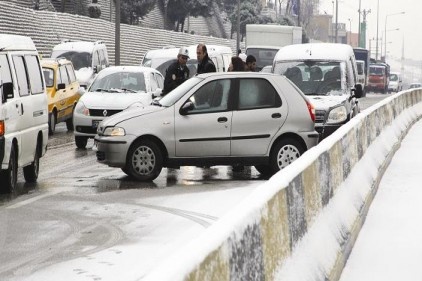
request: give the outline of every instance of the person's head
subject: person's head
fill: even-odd
[[[186,66],[187,61],[189,58],[189,52],[187,48],[183,47],[182,46],[179,50],[177,57],[178,61],[179,64],[184,66],[185,64]]]
[[[229,66],[228,71],[245,71],[245,64],[241,58],[237,56],[233,56],[231,59],[231,62]]]
[[[196,52],[197,54],[197,58],[198,62],[202,62],[202,61],[207,54],[207,49],[205,44],[199,44],[198,43]]]
[[[246,66],[249,71],[255,71],[256,69],[256,58],[252,55],[248,55],[246,59]]]

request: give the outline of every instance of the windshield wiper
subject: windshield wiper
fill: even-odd
[[[131,89],[123,88],[120,90],[124,90],[122,91],[127,92],[136,93],[137,91]]]
[[[100,88],[98,88],[94,91],[97,92],[109,92],[109,90]]]

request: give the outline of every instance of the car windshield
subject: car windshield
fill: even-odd
[[[185,95],[185,93],[194,87],[204,79],[196,76],[194,77],[189,79],[173,90],[166,95],[161,99],[159,100],[159,104],[163,106],[167,107],[172,105]]]
[[[385,69],[384,67],[370,67],[370,71],[369,69],[370,75],[380,75],[380,76],[384,75]]]
[[[111,74],[103,75],[99,74],[90,87],[89,92],[119,92],[123,91],[136,92],[146,92],[146,88],[144,74],[141,72],[116,72]]]
[[[64,57],[72,62],[75,70],[79,70],[83,68],[88,68],[92,66],[91,55],[91,54],[87,52],[69,51],[53,51],[51,57],[54,58]]]
[[[259,71],[263,68],[268,65],[272,65],[274,58],[277,53],[279,49],[274,49],[254,48],[248,48],[247,51],[247,55],[253,55],[256,59],[256,67],[257,71]]]
[[[166,71],[170,65],[172,63],[176,61],[176,59],[170,58],[146,58],[144,61],[143,66],[146,66],[154,68],[157,70],[164,76],[166,75]],[[197,63],[198,65],[197,59],[188,59],[187,64],[188,69],[189,67],[189,77],[192,77],[196,75],[197,71]]]
[[[330,61],[307,60],[305,61],[277,61],[274,68],[274,73],[284,75],[288,78],[306,95],[342,95],[346,93],[347,86],[347,76],[345,72],[346,67],[344,62]]]
[[[390,77],[390,81],[398,81],[398,75],[394,74],[391,74]]]

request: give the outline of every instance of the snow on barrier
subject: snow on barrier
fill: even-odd
[[[318,280],[338,280],[358,234],[364,221],[369,207],[376,193],[380,179],[403,138],[412,125],[422,116],[422,89],[398,93],[365,110],[318,145],[307,152],[296,161],[256,189],[253,193],[211,227],[200,237],[156,267],[148,276],[144,276],[142,280],[153,280],[222,281],[281,280],[285,281]]]

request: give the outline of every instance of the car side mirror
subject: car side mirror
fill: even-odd
[[[63,83],[59,83],[57,86],[57,90],[62,90],[66,88],[66,85]]]
[[[95,74],[99,72],[100,68],[98,65],[93,67],[93,71]]]
[[[354,91],[354,96],[357,98],[361,98],[363,94],[363,89],[361,84],[356,84],[354,90],[351,91]]]
[[[180,112],[181,115],[186,115],[189,111],[194,109],[195,107],[193,103],[189,101],[187,102],[181,107]]]
[[[1,85],[2,95],[2,101],[3,103],[6,102],[7,99],[10,99],[14,97],[13,88],[13,83],[11,82],[6,82]]]

